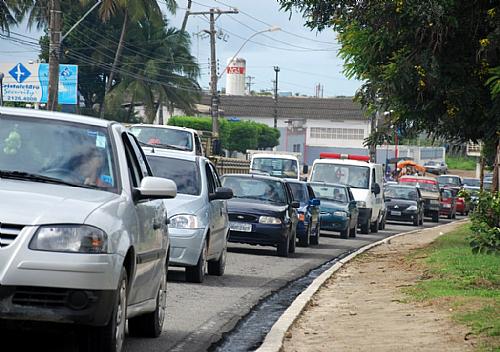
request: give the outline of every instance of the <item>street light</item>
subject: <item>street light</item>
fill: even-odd
[[[267,32],[274,32],[279,31],[282,29],[280,27],[276,26],[272,26],[272,27],[256,32],[246,39],[237,51],[233,56],[224,69],[216,79],[220,79],[226,71],[229,66],[237,56],[239,53],[248,42],[254,37],[259,34]]]
[[[4,73],[2,72],[0,72],[0,106],[3,106],[3,83]]]

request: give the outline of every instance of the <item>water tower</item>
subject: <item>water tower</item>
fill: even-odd
[[[245,84],[246,64],[246,60],[242,58],[229,58],[226,71],[226,95],[245,95]]]

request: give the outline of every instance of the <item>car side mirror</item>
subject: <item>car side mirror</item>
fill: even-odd
[[[225,187],[217,187],[214,193],[209,194],[209,199],[210,201],[215,200],[220,200],[231,199],[233,196],[233,192],[231,188]]]
[[[139,188],[134,189],[134,200],[137,201],[145,199],[167,199],[174,198],[177,193],[177,187],[174,181],[168,179],[157,177],[148,176],[143,178]]]
[[[296,209],[300,207],[300,202],[298,201],[292,201],[291,203],[291,207]]]
[[[372,186],[372,192],[376,195],[378,195],[381,191],[380,185],[378,183],[374,183]]]
[[[357,202],[355,201],[350,201],[349,203],[349,207],[353,208],[357,206]]]
[[[319,206],[320,204],[320,199],[314,198],[310,200],[309,203],[312,206]]]
[[[309,173],[308,172],[308,165],[303,165],[302,173],[305,174]]]

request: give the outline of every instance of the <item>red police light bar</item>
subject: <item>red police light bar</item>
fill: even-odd
[[[347,154],[333,153],[325,152],[321,152],[320,155],[320,159],[345,159],[363,161],[370,161],[370,157],[369,156],[357,155]]]

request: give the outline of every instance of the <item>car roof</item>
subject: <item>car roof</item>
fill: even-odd
[[[197,161],[198,158],[203,158],[203,157],[196,155],[180,151],[171,150],[162,148],[158,148],[143,146],[142,148],[144,152],[147,156],[152,156],[172,158],[176,159],[180,159],[190,161]]]
[[[387,186],[387,188],[391,188],[395,187],[400,188],[417,189],[419,188],[413,185],[394,184],[390,184],[385,186]]]
[[[93,117],[69,113],[64,113],[51,111],[31,109],[24,108],[8,107],[0,107],[0,115],[7,115],[25,117],[37,118],[57,121],[74,122],[72,123],[84,124],[102,127],[108,127],[113,124],[115,124],[118,122]]]
[[[266,180],[279,181],[283,183],[284,183],[288,182],[281,178],[271,176],[255,174],[238,174],[232,173],[234,174],[225,174],[220,177],[227,177],[225,176],[232,177],[240,177],[247,178],[262,179]]]
[[[449,177],[453,177],[462,178],[461,176],[452,174],[448,174],[444,175],[439,175],[438,178]]]
[[[252,154],[252,159],[265,158],[285,159],[290,160],[298,160],[298,158],[296,156],[287,154],[283,154],[275,153],[277,154],[269,153],[255,153],[257,154]]]
[[[372,163],[372,162],[356,160],[348,159],[317,159],[313,162],[313,166],[315,164],[329,164],[348,165],[361,166],[368,167],[378,165],[382,166],[381,165],[381,164]]]
[[[167,129],[178,130],[187,131],[195,133],[198,133],[198,131],[194,129],[190,128],[177,126],[165,125],[145,124],[141,124],[143,123],[139,124],[134,124],[129,126],[129,128],[136,127],[149,127],[163,129]]]

